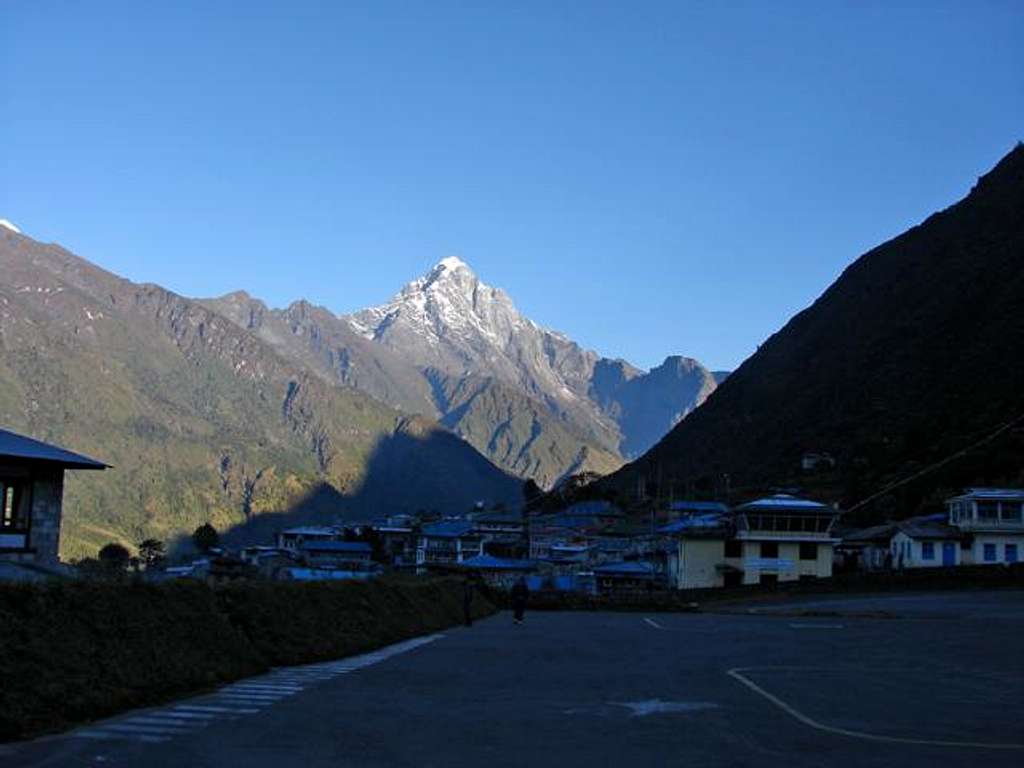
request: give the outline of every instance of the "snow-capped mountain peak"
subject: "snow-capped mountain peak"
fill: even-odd
[[[360,311],[345,319],[364,337],[385,342],[389,336],[399,335],[407,342],[410,337],[419,337],[432,346],[444,343],[466,344],[478,348],[482,345],[500,345],[507,342],[510,334],[526,322],[515,308],[507,294],[482,282],[468,265],[458,257],[450,256],[441,260],[424,275],[409,283],[386,304]]]
[[[9,230],[17,234],[21,234],[21,230],[11,222],[8,220],[0,217],[0,226]]]

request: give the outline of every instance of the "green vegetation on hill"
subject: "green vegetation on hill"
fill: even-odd
[[[285,512],[326,484],[337,491],[331,506],[314,511],[330,518],[427,508],[462,512],[478,500],[512,503],[519,499],[519,481],[498,470],[469,446],[426,420],[411,419],[357,391],[331,383],[280,356],[269,344],[206,307],[154,286],[133,284],[108,273],[58,247],[46,245],[0,229],[0,425],[92,455],[114,466],[103,473],[68,473],[62,546],[66,559],[95,554],[101,544],[114,540],[131,545],[150,537],[169,541],[208,521],[224,532],[268,512]],[[379,470],[397,441],[402,447],[403,483],[384,483],[369,474],[371,466]]]

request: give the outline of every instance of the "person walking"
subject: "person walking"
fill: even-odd
[[[524,577],[520,577],[514,585],[511,591],[511,595],[515,624],[522,624],[529,594],[529,590]]]

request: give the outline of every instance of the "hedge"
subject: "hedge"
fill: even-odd
[[[382,580],[368,583],[281,584],[253,582],[213,588],[197,582],[178,582],[158,585],[67,582],[38,585],[0,584],[0,742],[19,739],[141,706],[151,705],[265,671],[271,666],[301,664],[353,654],[463,622],[463,587],[457,580]],[[493,606],[479,594],[474,601],[474,614],[479,617],[495,611]]]

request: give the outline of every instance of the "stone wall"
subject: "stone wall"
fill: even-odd
[[[57,565],[62,509],[63,479],[63,469],[41,464],[19,464],[15,465],[0,465],[0,476],[23,483],[30,489],[30,523],[28,529],[28,551],[0,551],[0,560],[37,563],[46,566]]]

